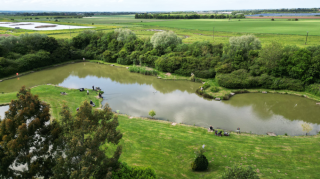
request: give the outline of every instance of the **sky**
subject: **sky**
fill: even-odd
[[[0,0],[0,10],[4,11],[15,10],[28,10],[61,11],[186,11],[193,10],[197,11],[206,10],[223,10],[230,9],[234,10],[241,9],[268,9],[291,8],[311,8],[320,7],[320,0]]]

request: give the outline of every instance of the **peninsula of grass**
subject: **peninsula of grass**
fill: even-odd
[[[315,95],[306,91],[300,91],[302,92],[297,91],[287,90],[285,89],[281,90],[277,90],[261,88],[243,89],[230,89],[223,87],[221,87],[215,79],[205,79],[205,83],[207,83],[211,86],[203,91],[205,91],[205,92],[214,98],[218,98],[222,99],[226,96],[230,95],[230,93],[260,93],[264,92],[271,93],[284,94],[295,95],[311,99],[316,101],[320,101],[320,96]],[[215,92],[210,89],[215,88],[219,90]]]
[[[75,113],[77,108],[80,107],[81,103],[86,100],[88,101],[92,100],[94,104],[95,102],[96,107],[93,108],[100,108],[102,99],[98,99],[98,92],[91,89],[87,89],[90,91],[88,96],[85,88],[85,91],[81,92],[77,89],[70,89],[62,87],[51,85],[41,85],[31,88],[31,93],[34,95],[38,95],[41,100],[42,101],[47,103],[50,104],[50,113],[52,117],[52,119],[58,119],[59,121],[60,116],[59,114],[63,103],[65,102],[70,107],[70,111],[74,113]],[[10,92],[12,93],[8,93],[0,94],[0,104],[6,104],[10,102],[11,100],[16,99],[16,96],[17,92]],[[60,91],[61,92],[65,92],[67,94],[65,95],[61,95]]]
[[[127,163],[132,166],[152,167],[156,172],[158,177],[169,179],[182,178],[218,178],[224,173],[225,169],[236,164],[245,166],[250,165],[256,170],[261,178],[317,178],[320,174],[318,163],[320,158],[319,141],[320,135],[312,136],[282,136],[272,137],[264,135],[239,134],[233,133],[228,137],[218,137],[201,127],[182,125],[178,124],[174,126],[170,122],[144,119],[120,115],[119,120],[120,125],[119,128],[123,135],[121,143],[123,150],[120,160]],[[74,115],[77,109],[84,100],[91,100],[96,104],[100,104],[100,100],[96,98],[97,92],[90,91],[89,95],[76,89],[71,89],[50,85],[41,85],[31,89],[31,92],[38,95],[41,100],[50,104],[51,108],[52,119],[59,119],[59,112],[64,101],[69,107]],[[195,157],[195,152],[204,144],[205,146],[205,154],[209,161],[209,169],[205,172],[193,172],[190,166]],[[16,98],[16,92],[0,94],[0,103],[7,103]],[[106,144],[101,147],[108,155],[113,146]],[[66,92],[68,95],[61,95],[60,92]]]

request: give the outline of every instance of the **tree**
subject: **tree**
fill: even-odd
[[[242,51],[244,55],[248,56],[247,55],[247,53],[251,50],[260,50],[262,46],[261,47],[261,43],[259,39],[253,35],[242,35],[244,36],[236,37],[231,37],[229,40],[230,47],[229,51],[233,57],[234,56],[235,56],[238,51]]]
[[[283,52],[283,48],[282,44],[281,44],[277,42],[272,42],[271,44],[267,45],[260,51],[259,56],[260,56],[259,61],[268,69],[272,70],[276,70],[276,67],[278,67],[278,65],[282,57]]]
[[[51,168],[56,164],[54,159],[55,153],[53,152],[58,146],[56,142],[60,133],[60,129],[57,123],[53,122],[50,123],[49,105],[39,100],[37,95],[33,95],[23,86],[17,95],[18,99],[12,100],[9,105],[9,109],[5,114],[3,121],[0,121],[0,158],[1,162],[0,169],[0,178],[31,178],[35,176],[41,176],[48,179],[53,174]],[[17,170],[17,166],[24,168],[24,170]]]
[[[68,106],[64,105],[60,114],[62,115],[61,123],[62,129],[61,142],[65,147],[63,150],[58,152],[57,165],[53,168],[54,178],[58,179],[71,178],[105,178],[111,175],[112,171],[118,168],[119,164],[118,160],[121,153],[121,146],[118,146],[113,156],[109,158],[105,155],[105,151],[100,150],[100,147],[106,142],[117,145],[122,137],[122,134],[118,131],[116,129],[119,124],[117,115],[114,116],[111,109],[108,105],[105,105],[104,109],[92,111],[91,105],[86,100],[81,106],[75,117],[72,116],[69,110]]]
[[[156,115],[156,112],[153,110],[151,110],[150,109],[149,114],[152,118]]]
[[[166,32],[168,31],[162,31],[164,32],[159,32],[154,34],[151,38],[150,42],[152,43],[154,48],[158,47],[159,46],[163,46],[164,49],[172,45],[176,45],[175,46],[182,43],[182,39],[180,38],[172,31]]]
[[[114,31],[117,37],[117,39],[118,41],[127,42],[135,40],[137,38],[135,33],[129,29],[125,29],[119,28],[120,29],[115,29]]]

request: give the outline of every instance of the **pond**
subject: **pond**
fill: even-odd
[[[72,29],[78,29],[91,28],[93,27],[85,26],[78,26],[68,25],[52,24],[48,23],[30,22],[13,22],[15,23],[9,22],[0,22],[0,27],[15,28],[17,28],[29,30],[38,30],[36,31],[43,30],[55,30]]]
[[[0,106],[0,119],[3,119],[5,115],[5,113],[9,108],[9,106]]]
[[[313,135],[320,131],[320,106],[317,106],[315,101],[298,96],[275,94],[242,94],[236,95],[228,101],[213,101],[205,99],[195,94],[195,90],[202,84],[185,81],[178,81],[162,80],[152,76],[146,76],[134,73],[130,73],[127,69],[92,63],[76,63],[37,72],[15,79],[5,81],[0,83],[0,92],[5,92],[16,91],[23,85],[29,87],[37,85],[50,83],[70,88],[90,88],[93,86],[100,87],[105,93],[103,103],[108,103],[113,110],[118,110],[123,113],[133,116],[148,116],[148,112],[153,109],[156,113],[156,118],[174,122],[207,127],[211,125],[216,128],[220,128],[234,131],[238,126],[243,131],[259,134],[266,134],[266,132],[273,132],[280,135],[287,133],[289,135],[305,135],[301,125],[305,123],[309,125],[314,129],[308,134]]]

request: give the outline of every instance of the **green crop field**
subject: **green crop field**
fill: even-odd
[[[285,45],[296,45],[302,47],[310,45],[318,45],[320,41],[320,19],[299,19],[299,21],[289,21],[285,19],[275,19],[275,21],[271,21],[270,19],[242,19],[239,21],[235,19],[231,20],[223,19],[192,19],[188,20],[144,19],[134,19],[134,15],[112,15],[108,16],[96,16],[85,18],[71,18],[59,19],[59,22],[54,22],[54,19],[47,19],[43,16],[38,19],[33,18],[32,20],[23,20],[24,16],[0,16],[0,21],[10,21],[10,18],[14,18],[14,22],[25,22],[29,21],[34,22],[42,22],[69,25],[75,25],[90,26],[94,27],[94,30],[102,30],[106,32],[116,28],[128,28],[132,30],[141,38],[150,38],[153,34],[159,32],[155,30],[173,30],[179,37],[183,38],[183,43],[192,43],[198,41],[208,41],[212,43],[228,43],[230,37],[235,36],[239,36],[247,34],[253,34],[259,38],[263,46],[272,42],[275,41],[282,43]],[[24,33],[43,33],[56,38],[71,38],[77,35],[85,29],[77,29],[71,30],[37,31],[33,31],[20,29],[0,28],[0,34],[8,34],[17,36]],[[309,35],[307,45],[305,45],[307,31],[309,31]],[[213,26],[214,28],[214,38],[213,35]]]
[[[227,32],[254,33],[264,33],[281,34],[302,35],[306,35],[307,31],[309,31],[309,35],[320,35],[320,20],[314,19],[304,19],[297,21],[289,21],[286,19],[275,19],[275,21],[271,21],[270,19],[242,19],[239,21],[235,19],[229,21],[228,19],[219,20],[215,19],[197,19],[193,20],[178,20],[170,21],[148,22],[150,23],[144,22],[138,24],[153,26],[165,27],[187,29],[196,29],[201,30],[212,31],[214,26],[214,31]]]

